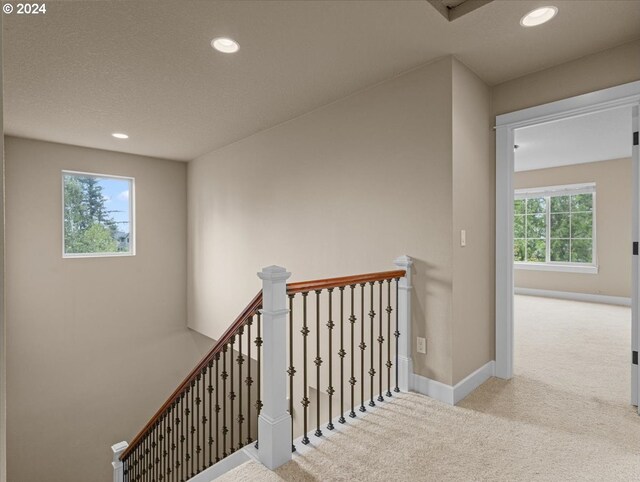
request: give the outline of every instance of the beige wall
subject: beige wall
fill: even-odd
[[[261,286],[255,271],[272,263],[287,267],[295,281],[391,269],[396,256],[409,253],[416,261],[414,312],[414,335],[428,337],[428,354],[415,357],[416,372],[449,383],[451,378],[451,270],[452,258],[451,73],[451,59],[443,59],[189,162],[188,177],[189,207],[189,326],[216,339]]]
[[[478,368],[494,358],[494,335],[495,223],[495,169],[491,151],[493,132],[491,128],[490,92],[488,87],[474,74],[461,63],[454,59],[453,66],[453,272],[453,330],[452,334],[453,354],[452,359],[453,367],[452,384],[456,383]],[[466,232],[466,246],[461,248],[460,233],[463,228]]]
[[[405,253],[415,258],[413,336],[427,337],[427,355],[413,353],[415,372],[450,385],[454,380],[452,364],[453,350],[469,351],[457,372],[472,371],[492,358],[492,297],[492,247],[492,192],[486,184],[491,184],[489,89],[461,64],[449,57],[435,62],[199,158],[189,163],[189,326],[217,338],[260,286],[255,272],[264,265],[279,264],[292,271],[294,281],[390,269],[394,258]],[[452,343],[452,314],[454,239],[454,186],[482,193],[471,213],[460,212],[458,223],[466,225],[470,236],[469,257],[479,252],[485,259],[460,266],[460,274],[472,273],[470,280],[459,283],[460,297],[467,297],[468,310],[457,312],[460,324],[458,341]],[[458,176],[454,179],[453,134],[462,135],[462,130],[472,131],[471,140],[458,154]],[[452,120],[452,112],[462,115],[471,112],[472,121]],[[452,111],[454,85],[459,97],[458,111]],[[482,287],[470,296],[474,282],[482,279]],[[479,141],[480,149],[473,150],[472,142]],[[466,193],[456,198],[466,204]],[[473,175],[478,185],[469,186]]]
[[[112,481],[109,445],[122,440],[131,440],[211,344],[210,340],[186,328],[186,166],[181,163],[15,138],[6,138],[7,297],[8,437],[8,479],[14,482],[50,481],[55,482]],[[133,257],[66,259],[61,258],[61,169],[131,176],[136,178],[137,254]]]
[[[621,159],[514,173],[514,189],[591,182],[596,182],[596,234],[598,274],[585,274],[541,271],[515,270],[514,282],[516,287],[596,294],[623,297],[630,297],[631,287],[631,206],[632,200],[631,159]]]
[[[640,79],[640,39],[617,47],[586,56],[579,59],[528,75],[492,87],[492,108],[495,115],[501,114],[518,110],[635,81]]]

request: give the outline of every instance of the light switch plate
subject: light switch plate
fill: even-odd
[[[465,247],[466,245],[466,230],[461,230],[460,235],[460,243],[461,247]]]

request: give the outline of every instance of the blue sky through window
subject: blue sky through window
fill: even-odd
[[[105,200],[105,208],[116,222],[118,226],[118,230],[126,233],[130,232],[129,220],[130,220],[130,194],[131,181],[123,179],[98,178],[99,184],[102,188],[103,196]]]

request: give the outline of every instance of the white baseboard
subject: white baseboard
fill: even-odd
[[[253,445],[239,450],[221,460],[188,480],[188,482],[211,482],[229,471],[250,460],[256,456],[254,455],[255,449],[252,452]]]
[[[563,299],[577,301],[627,306],[631,306],[631,298],[604,295],[583,293],[570,292],[547,290],[515,287],[514,290],[515,294]]]
[[[467,396],[488,379],[494,375],[495,371],[495,361],[492,360],[473,372],[455,385],[451,386],[428,378],[417,374],[412,374],[412,390],[438,400],[449,405],[455,405]]]

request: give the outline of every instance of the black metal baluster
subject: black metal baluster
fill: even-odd
[[[370,327],[371,331],[370,336],[371,347],[370,354],[370,367],[369,371],[370,379],[370,390],[371,398],[370,396],[369,406],[371,407],[375,406],[374,397],[374,378],[375,374],[374,363],[374,319],[375,315],[374,306],[374,282],[369,282],[370,286],[370,309],[369,313],[370,323]]]
[[[294,314],[293,305],[295,294],[289,294],[289,362],[289,366],[287,372],[289,376],[289,413],[292,418],[291,429],[292,452],[296,452],[296,448],[293,442],[294,429],[293,418],[293,408],[294,386],[294,376],[296,372],[293,362],[293,358],[294,354],[293,349],[293,326]]]
[[[157,479],[161,482],[164,480],[165,472],[165,460],[166,455],[165,448],[165,428],[164,421],[166,413],[159,418],[158,425],[160,433],[158,439],[160,442],[158,449],[158,453],[160,457],[160,473]]]
[[[159,462],[158,453],[158,425],[156,421],[152,430],[152,434],[153,434],[151,443],[152,449],[151,470],[152,482],[158,482],[157,478],[158,476],[158,460]]]
[[[244,445],[243,442],[242,433],[244,418],[242,411],[243,411],[242,394],[243,381],[242,374],[243,370],[242,369],[244,361],[244,357],[242,353],[242,336],[244,333],[244,327],[240,326],[238,333],[238,355],[237,359],[238,367],[238,415],[237,419],[238,425],[238,450]]]
[[[391,358],[391,315],[392,311],[391,300],[391,279],[387,279],[387,296],[388,302],[386,310],[387,314],[387,363],[386,361],[388,384],[388,388],[386,394],[387,398],[392,396],[391,389],[391,369],[392,365]]]
[[[257,417],[259,417],[263,404],[261,398],[261,347],[263,343],[261,336],[261,314],[259,310],[256,314],[257,322],[257,336],[255,342],[257,349],[257,400],[255,406],[257,414]],[[259,448],[259,443],[257,439],[255,446],[257,448]]]
[[[322,361],[320,354],[320,296],[321,290],[316,290],[316,356],[314,363],[316,366],[316,400],[317,404],[316,409],[317,415],[316,419],[317,423],[317,428],[314,435],[318,437],[322,436],[322,432],[320,428],[320,403],[321,393],[320,376]]]
[[[219,365],[220,353],[216,353],[215,358],[216,373],[215,384],[215,411],[216,415],[215,419],[216,447],[216,456],[215,460],[217,463],[220,459],[220,436],[219,415],[221,408],[219,402],[219,381],[220,377],[219,370]]]
[[[384,341],[383,332],[383,281],[381,280],[377,283],[379,283],[379,335],[377,340],[379,344],[379,365],[378,367],[379,395],[377,399],[380,402],[384,401],[383,394],[383,345]]]
[[[207,373],[207,367],[204,367],[196,379],[196,383],[198,386],[196,393],[196,474],[207,468],[204,464],[204,454],[202,454],[202,465],[200,465],[200,455],[204,447],[204,425],[208,419],[205,415],[205,407],[204,402],[205,398],[204,393],[205,388],[204,383]],[[202,385],[202,392],[200,392],[200,385]],[[199,411],[202,406],[202,412]],[[202,397],[200,397],[200,393],[202,393]],[[201,412],[203,416],[199,416]],[[200,436],[202,431],[202,438]]]
[[[199,426],[200,420],[200,405],[201,401],[200,394],[200,385],[201,375],[196,375],[196,393],[195,406],[196,410],[195,423],[192,429],[192,434],[196,431],[196,427]],[[199,433],[196,433],[195,464],[196,471],[198,471],[200,466],[200,454],[201,450]],[[193,449],[193,441],[192,443],[192,451]]]
[[[206,455],[204,451],[206,450],[206,425],[208,420],[206,414],[207,405],[206,388],[206,377],[208,369],[205,365],[202,372],[202,392],[201,390],[202,396],[201,398],[202,410],[201,426],[200,431],[202,432],[201,443],[202,444],[199,448],[199,453],[202,452],[202,466],[198,465],[201,471],[205,470],[207,468],[206,461]]]
[[[328,407],[329,411],[329,421],[327,427],[328,430],[333,430],[334,426],[332,422],[332,405],[333,395],[335,391],[332,385],[332,347],[333,329],[335,325],[332,319],[332,296],[333,288],[328,288],[329,300],[329,318],[327,324],[329,341],[328,345],[329,351],[329,384],[327,390],[329,397]]]
[[[196,384],[193,380],[190,387],[190,404],[189,408],[190,432],[190,445],[188,442],[188,455],[190,463],[191,472],[190,475],[191,477],[195,476],[194,468],[195,454],[194,438],[196,429],[195,430],[194,414],[195,416],[194,405],[194,388]]]
[[[306,445],[309,441],[307,434],[308,425],[307,423],[309,399],[308,400],[307,365],[307,339],[309,332],[307,324],[307,300],[308,292],[302,292],[303,300],[303,327],[301,331],[303,338],[303,398],[301,402],[303,409],[303,429],[304,433],[302,443]]]
[[[339,423],[344,424],[346,421],[344,417],[344,358],[346,354],[344,347],[344,292],[345,286],[339,287],[340,293],[340,349],[338,353],[340,360],[340,412]]]
[[[208,436],[209,456],[209,466],[213,465],[214,461],[213,454],[213,445],[214,441],[212,427],[213,429],[213,405],[212,401],[213,385],[212,380],[213,364],[213,360],[208,361],[208,375],[209,375],[207,391],[208,393],[208,399],[209,415],[208,426],[209,432]],[[216,440],[218,434],[216,432]]]
[[[186,420],[184,418],[184,405],[185,393],[183,392],[180,397],[180,412],[182,419],[180,425],[180,460],[179,462],[181,478],[181,482],[185,482],[185,462],[184,464],[185,451],[184,444],[186,439],[184,433]]]
[[[152,449],[151,466],[151,474],[152,482],[158,482],[157,477],[158,477],[157,473],[158,469],[157,463],[159,459],[158,458],[158,425],[156,422],[152,430],[152,438],[151,445]]]
[[[148,468],[149,462],[149,435],[148,431],[145,435],[145,438],[144,445],[145,446],[144,459],[145,481],[149,481],[149,466]]]
[[[366,408],[364,405],[364,390],[365,386],[364,371],[364,367],[365,365],[364,360],[366,345],[364,341],[365,332],[364,327],[365,329],[365,313],[364,309],[365,297],[365,289],[366,283],[360,283],[361,291],[361,342],[359,346],[361,353],[361,404],[359,409],[361,412],[365,412]]]
[[[355,418],[356,414],[354,410],[355,406],[355,386],[356,382],[355,373],[355,325],[356,319],[354,311],[355,285],[350,285],[350,314],[349,318],[350,326],[350,373],[351,375],[349,380],[350,388],[350,395],[351,409],[349,414],[350,418]]]
[[[147,460],[148,474],[148,478],[150,482],[155,482],[154,477],[154,457],[155,455],[154,427],[152,427],[149,432],[147,436],[148,444],[148,455]]]
[[[222,391],[223,395],[222,400],[222,427],[223,443],[222,456],[224,459],[227,455],[227,436],[228,430],[227,425],[227,418],[226,401],[227,397],[226,382],[228,375],[226,368],[226,354],[228,350],[228,346],[226,343],[223,347],[222,352],[223,370],[221,374],[221,377],[223,381],[223,387]]]
[[[151,482],[151,477],[152,459],[151,436],[152,432],[150,429],[145,436],[145,444],[146,448],[145,453],[145,458],[146,480],[149,482]]]
[[[253,381],[251,374],[251,345],[252,341],[251,336],[251,328],[253,321],[253,316],[249,316],[247,323],[247,376],[245,380],[247,388],[247,445],[251,444],[253,440],[251,434],[251,388]]]
[[[144,456],[144,451],[145,447],[144,443],[144,439],[140,442],[139,459],[139,464],[140,480],[144,482],[144,479],[146,475]]]
[[[396,349],[395,354],[395,379],[396,383],[394,389],[395,392],[400,392],[398,384],[399,368],[398,361],[399,339],[400,334],[399,329],[399,315],[398,306],[399,284],[399,278],[396,278],[396,326],[394,334],[395,338],[395,345]]]
[[[147,434],[146,439],[147,437],[147,446],[148,450],[147,457],[147,476],[149,481],[154,482],[153,478],[154,474],[154,428],[156,427],[152,427]]]
[[[168,426],[168,430],[170,441],[169,466],[168,473],[172,482],[176,482],[175,469],[175,462],[176,458],[175,455],[177,444],[176,445],[177,429],[176,430],[177,425],[174,418],[175,414],[175,399],[171,404],[169,408]]]
[[[234,427],[235,423],[234,416],[234,410],[235,400],[236,396],[234,388],[234,353],[235,336],[232,336],[230,340],[231,344],[229,354],[230,376],[230,391],[229,395],[230,405],[230,418],[229,422],[230,428],[230,454],[235,452],[234,433]]]
[[[171,409],[171,405],[169,405],[164,420],[164,471],[165,477],[163,478],[167,481],[170,481],[172,472],[171,467],[171,436],[172,438],[171,420],[172,414]]]

